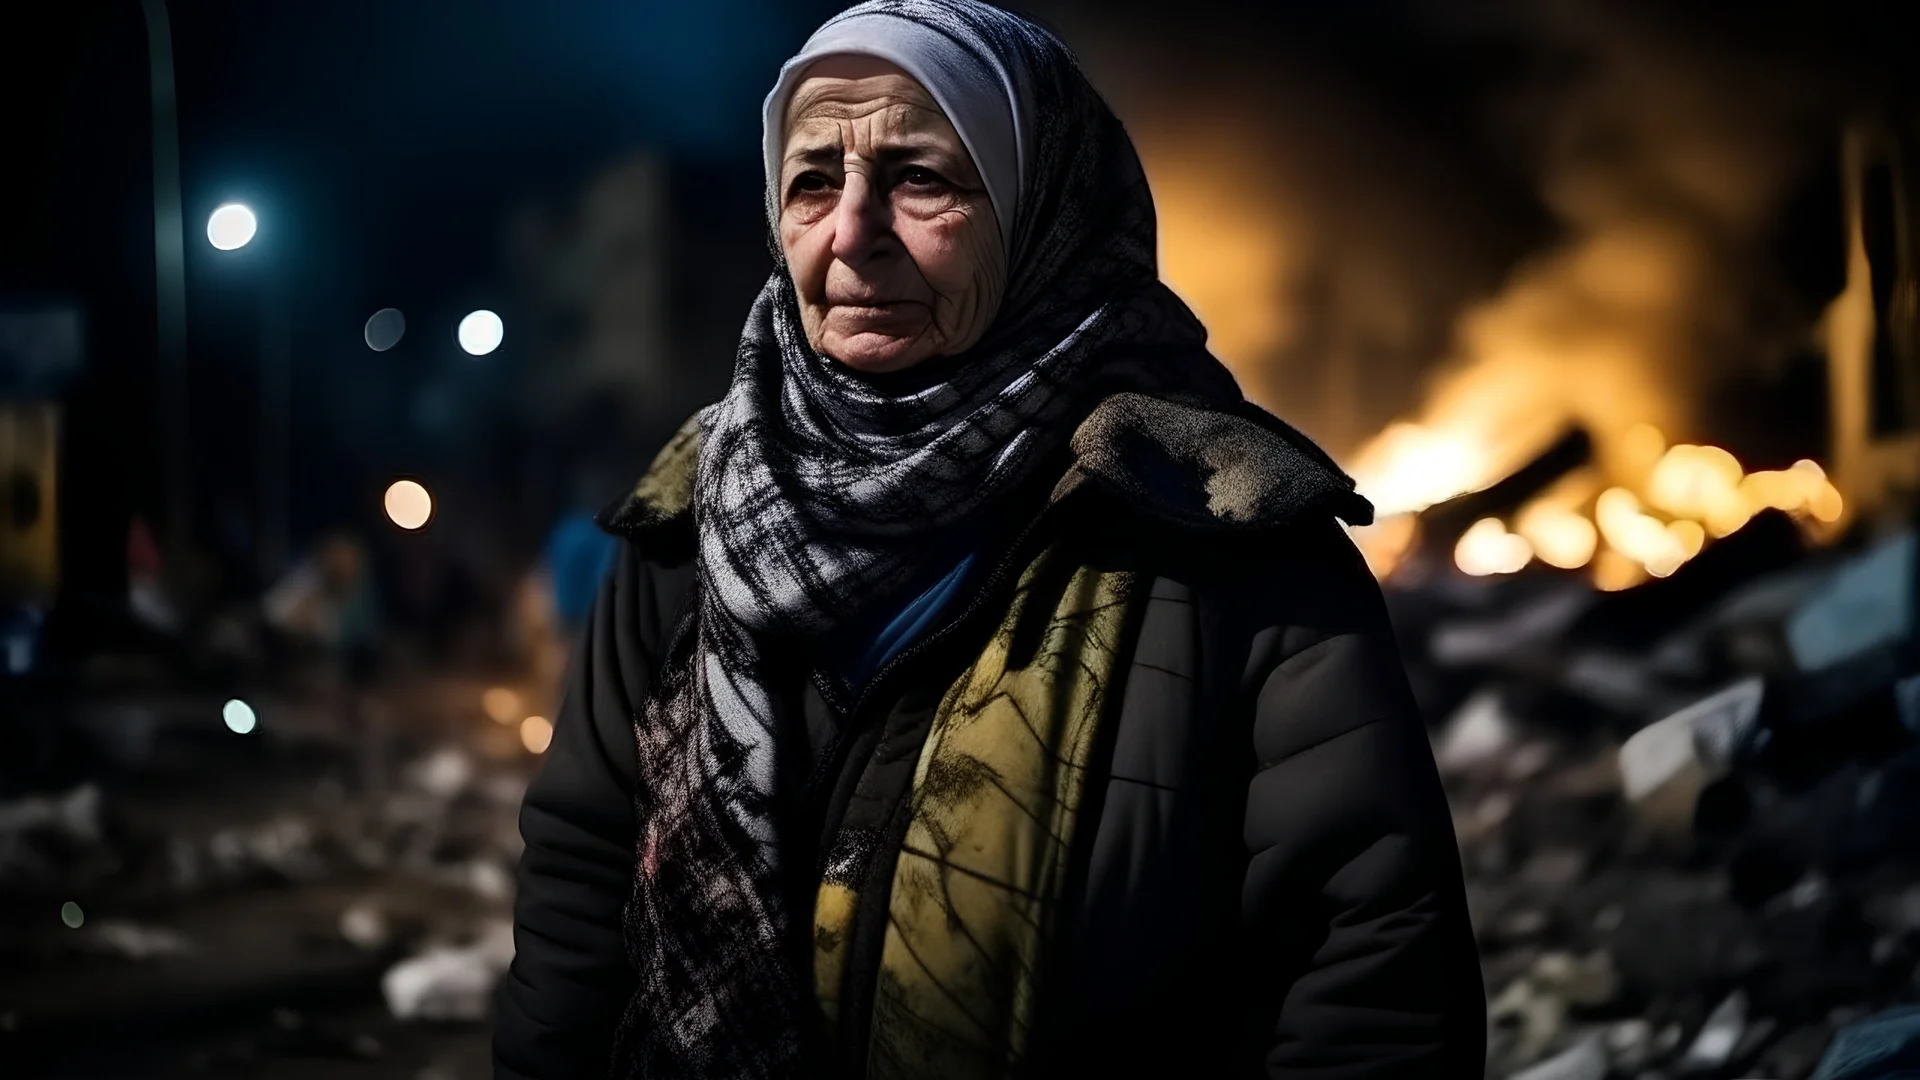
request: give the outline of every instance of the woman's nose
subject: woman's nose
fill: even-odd
[[[832,252],[836,259],[850,265],[857,265],[870,259],[882,249],[890,234],[890,221],[884,195],[865,170],[848,168],[839,200],[836,206]]]

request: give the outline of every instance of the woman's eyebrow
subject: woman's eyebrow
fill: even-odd
[[[905,159],[922,157],[945,158],[950,152],[949,148],[931,140],[903,140],[892,141],[877,148],[873,156],[876,161],[884,164],[897,162]]]
[[[891,140],[876,149],[872,157],[880,165],[890,165],[913,159],[930,159],[948,167],[954,167],[952,149],[935,139],[918,139],[910,138]],[[808,147],[799,147],[789,150],[784,160],[785,166],[823,167],[832,165],[843,160],[845,150],[835,141]]]
[[[824,143],[814,146],[790,150],[784,160],[789,164],[796,163],[813,166],[828,165],[843,159],[843,151],[836,141],[835,143]]]

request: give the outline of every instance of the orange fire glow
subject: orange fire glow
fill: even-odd
[[[1618,589],[1673,573],[1717,538],[1732,534],[1765,508],[1794,514],[1814,535],[1827,535],[1845,514],[1840,494],[1817,463],[1804,460],[1785,470],[1749,472],[1731,452],[1716,446],[1669,442],[1661,428],[1685,424],[1687,389],[1672,372],[1685,367],[1686,304],[1701,291],[1701,260],[1695,244],[1671,229],[1610,227],[1522,269],[1501,295],[1467,314],[1460,324],[1458,351],[1417,418],[1391,424],[1352,456],[1350,472],[1384,515],[1411,515],[1461,493],[1480,490],[1515,471],[1572,426],[1594,438],[1594,463],[1580,482],[1558,484],[1516,512],[1510,522],[1483,519],[1459,539],[1453,562],[1466,574],[1514,573],[1532,561],[1588,573],[1599,588]],[[1354,532],[1375,571],[1390,573],[1412,544],[1383,545],[1364,528]]]
[[[1593,559],[1597,547],[1598,535],[1592,520],[1575,511],[1536,500],[1516,516],[1514,530],[1529,542],[1536,556],[1543,562],[1561,569],[1578,569],[1585,566]]]
[[[1533,559],[1534,551],[1530,543],[1521,535],[1507,531],[1503,523],[1495,518],[1486,518],[1476,522],[1462,535],[1455,549],[1455,562],[1463,572],[1476,576],[1513,573],[1525,567]]]
[[[1566,494],[1580,485],[1561,485],[1528,503],[1514,518],[1512,528],[1496,517],[1479,520],[1462,535],[1454,551],[1454,562],[1463,573],[1478,576],[1514,573],[1536,560],[1568,571],[1591,566],[1595,584],[1604,589],[1622,589],[1648,577],[1668,577],[1704,549],[1710,539],[1730,535],[1763,509],[1793,513],[1818,534],[1841,519],[1844,508],[1840,494],[1817,463],[1804,459],[1785,470],[1746,472],[1734,456],[1719,447],[1679,444],[1659,452],[1639,489],[1615,483],[1591,498],[1570,502]],[[1432,469],[1433,458],[1405,457],[1406,475],[1387,474],[1373,488],[1404,499],[1387,505],[1407,509],[1355,534],[1377,575],[1389,574],[1411,546],[1420,504],[1408,492],[1441,492],[1461,484]],[[1410,437],[1390,431],[1380,436],[1382,444]],[[1375,535],[1375,530],[1391,525],[1392,538]],[[1648,441],[1644,430],[1637,436],[1644,452]]]
[[[1421,407],[1354,447],[1340,445],[1342,425],[1312,413],[1312,398],[1282,403],[1284,415],[1335,433],[1329,443],[1376,509],[1376,524],[1349,530],[1376,576],[1388,577],[1418,545],[1422,510],[1509,477],[1572,429],[1592,437],[1592,460],[1507,516],[1480,519],[1461,535],[1451,555],[1459,571],[1486,576],[1515,573],[1534,563],[1588,576],[1598,588],[1616,590],[1670,574],[1769,507],[1793,515],[1814,537],[1832,536],[1847,513],[1839,490],[1812,460],[1781,470],[1751,471],[1726,448],[1668,438],[1695,428],[1717,365],[1741,353],[1703,331],[1729,309],[1721,232],[1665,208],[1688,199],[1626,200],[1585,158],[1548,161],[1542,193],[1567,225],[1566,242],[1518,265],[1498,294],[1462,314]],[[1312,208],[1312,184],[1296,190],[1281,181],[1252,200],[1221,184],[1222,174],[1270,174],[1255,151],[1230,135],[1165,124],[1141,143],[1158,208],[1162,275],[1208,325],[1211,345],[1257,401],[1287,349],[1314,348],[1313,282],[1330,255]],[[1694,199],[1697,181],[1732,200],[1721,207],[1741,229],[1764,218],[1766,197],[1750,183],[1751,146],[1712,138],[1725,127],[1713,111],[1676,118],[1684,135],[1660,146],[1727,169],[1707,177],[1677,168],[1653,178]],[[1361,362],[1333,347],[1326,362]],[[1340,411],[1330,392],[1321,412]]]

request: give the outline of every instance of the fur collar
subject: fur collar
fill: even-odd
[[[1178,526],[1208,531],[1255,531],[1338,517],[1350,525],[1370,524],[1374,510],[1337,465],[1302,433],[1255,406],[1244,402],[1224,410],[1123,392],[1104,399],[1076,429],[1069,442],[1073,461],[1050,497],[1055,505],[1084,488],[1102,491],[1147,515]],[[692,553],[692,495],[700,442],[698,413],[671,438],[633,489],[602,512],[597,519],[604,529],[655,550]]]

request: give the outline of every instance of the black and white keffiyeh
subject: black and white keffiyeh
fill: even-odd
[[[620,1028],[616,1075],[766,1077],[791,1075],[799,1065],[803,975],[795,970],[775,808],[776,757],[794,725],[773,666],[783,644],[831,630],[923,574],[928,536],[986,515],[1063,447],[1074,426],[1104,395],[1124,391],[1223,403],[1240,399],[1230,375],[1206,352],[1204,328],[1156,275],[1154,205],[1129,138],[1056,37],[1026,19],[972,0],[872,0],[835,17],[814,36],[847,53],[871,37],[875,54],[901,63],[900,41],[924,53],[900,65],[927,83],[953,71],[986,73],[1006,88],[997,115],[973,98],[957,109],[951,87],[929,86],[981,163],[1008,239],[1008,289],[993,326],[967,354],[929,363],[934,374],[907,386],[855,373],[809,348],[786,267],[776,267],[748,316],[729,393],[703,413],[693,508],[698,547],[694,607],[637,717],[639,866],[624,929],[639,984]]]

